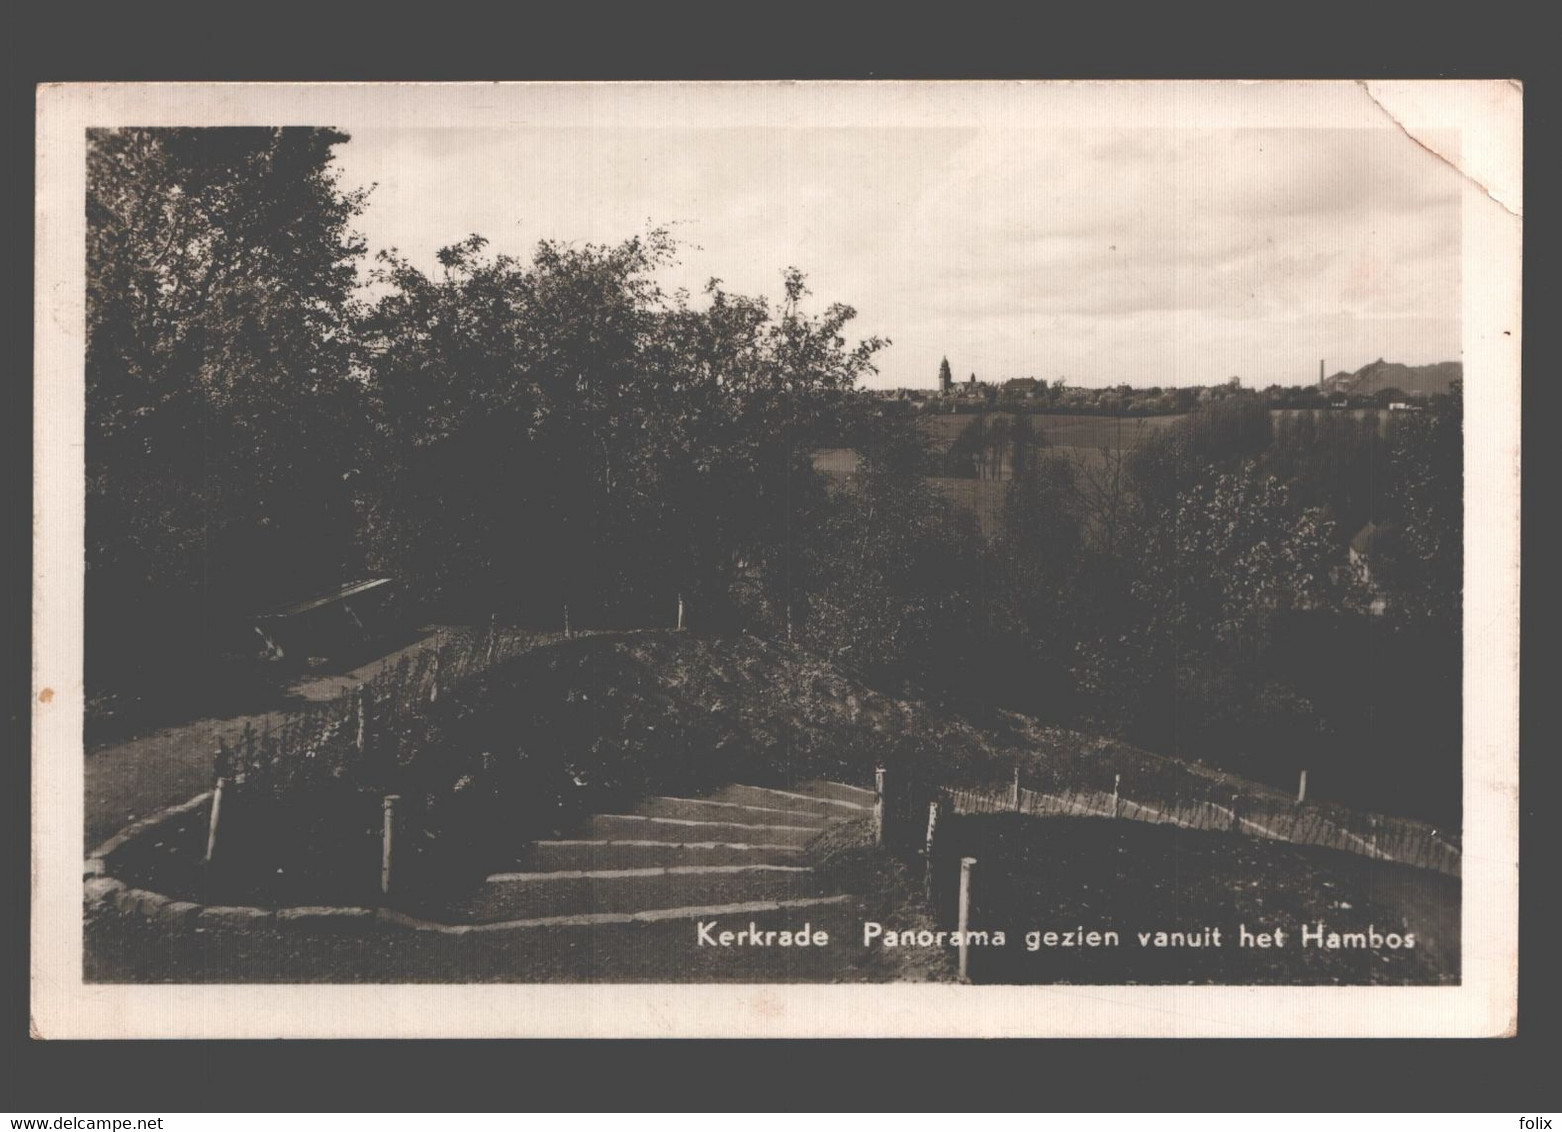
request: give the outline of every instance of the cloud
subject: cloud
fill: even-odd
[[[930,385],[945,353],[957,370],[993,377],[1067,374],[1077,384],[1099,384],[1155,372],[1159,383],[1221,380],[1237,371],[1253,382],[1315,380],[1319,355],[1351,368],[1379,356],[1420,363],[1458,356],[1461,185],[1453,172],[1393,129],[1259,130],[1025,129],[1025,128],[362,130],[340,153],[346,183],[380,182],[362,225],[373,247],[395,244],[420,264],[431,265],[436,248],[476,230],[497,250],[526,256],[539,238],[610,243],[669,221],[690,244],[667,282],[697,292],[707,277],[718,276],[733,290],[776,294],[784,267],[803,268],[820,303],[842,300],[858,308],[857,331],[895,341],[880,357],[881,383]]]

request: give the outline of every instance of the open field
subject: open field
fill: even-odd
[[[1131,448],[1145,438],[1168,429],[1181,416],[1123,417],[1089,415],[1033,414],[1030,419],[1041,434],[1048,452],[1092,467],[1105,461],[1103,449]],[[981,480],[966,477],[934,476],[928,479],[958,506],[973,513],[984,536],[993,537],[997,532],[1005,479]],[[835,479],[845,479],[857,471],[859,455],[851,448],[827,448],[813,452],[814,469]],[[921,421],[941,452],[946,449],[977,414],[927,414]],[[989,413],[989,419],[1013,414]]]
[[[1029,418],[1048,446],[1095,449],[1131,445],[1137,435],[1164,430],[1183,417],[1179,415],[1136,417],[1116,417],[1107,415],[1060,414],[1034,413]],[[929,413],[922,418],[925,427],[943,449],[979,414],[943,414]],[[1001,415],[1010,417],[1014,414],[994,412],[988,414],[989,420]]]
[[[996,537],[1000,528],[1003,500],[1007,481],[954,477],[929,477],[928,481],[960,508],[975,514],[981,534],[988,539]]]
[[[1183,414],[1139,417],[1035,413],[1029,418],[1042,436],[1048,454],[1070,460],[1085,471],[1105,467],[1109,449],[1131,449],[1148,438],[1162,433],[1184,418]],[[990,538],[997,534],[1008,462],[1002,479],[992,480],[946,476],[929,476],[929,480],[959,507],[975,514],[982,534]],[[978,414],[928,413],[920,421],[940,452],[945,451]],[[860,458],[851,448],[828,448],[813,452],[814,469],[835,479],[845,479],[856,471]],[[1321,415],[1348,415],[1358,420],[1373,414],[1385,432],[1390,413],[1367,409],[1313,410],[1271,409],[1271,417],[1278,423],[1284,416],[1310,411]],[[994,412],[986,414],[989,422],[1000,416],[1014,417],[1012,413]]]
[[[1174,415],[1143,417],[1116,417],[1099,415],[1033,414],[1030,419],[1043,438],[1046,447],[1055,453],[1090,460],[1099,460],[1103,448],[1131,447],[1145,437],[1164,431],[1183,417]],[[968,426],[978,414],[926,414],[921,421],[939,451],[947,450],[961,430]],[[826,448],[813,452],[814,468],[827,475],[845,477],[855,472],[859,461],[856,452],[849,448]],[[987,414],[989,420],[1014,414],[994,412]]]

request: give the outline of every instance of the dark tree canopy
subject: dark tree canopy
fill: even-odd
[[[137,129],[94,132],[89,136],[87,206],[87,559],[95,660],[135,662],[152,640],[220,634],[223,615],[285,597],[298,588],[335,581],[353,565],[355,532],[346,489],[367,440],[359,383],[353,374],[353,291],[363,246],[350,227],[365,197],[335,184],[330,153],[347,135],[322,129]]]
[[[384,437],[376,470],[382,502],[367,532],[377,567],[411,577],[429,598],[548,619],[569,603],[579,623],[637,624],[670,608],[681,592],[710,626],[739,598],[785,623],[794,587],[800,595],[799,522],[822,503],[809,455],[850,411],[849,395],[881,343],[847,344],[843,333],[854,312],[838,303],[813,316],[804,310],[807,288],[800,272],[785,273],[782,304],[731,294],[713,280],[701,306],[661,290],[654,278],[676,249],[664,232],[609,247],[541,244],[531,263],[484,255],[484,242],[475,237],[442,253],[442,273],[431,278],[394,256],[383,256],[377,278],[387,290],[367,323],[378,349],[369,390]]]

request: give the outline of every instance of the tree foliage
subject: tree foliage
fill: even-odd
[[[275,600],[300,582],[334,580],[353,558],[354,525],[345,491],[368,439],[353,362],[353,290],[363,245],[351,229],[365,193],[340,189],[331,168],[331,150],[347,136],[328,129],[93,130],[88,139],[86,317],[88,598],[94,662],[136,664],[152,643],[194,640],[234,611]]]
[[[613,246],[541,244],[530,263],[488,255],[476,236],[441,253],[442,272],[432,279],[395,255],[383,256],[378,278],[386,290],[368,323],[379,346],[370,389],[386,436],[380,468],[382,508],[369,528],[377,563],[411,577],[430,598],[546,618],[568,603],[578,618],[626,625],[664,614],[682,593],[708,625],[723,623],[740,598],[784,624],[804,568],[793,535],[823,501],[808,455],[838,420],[859,377],[870,370],[878,339],[848,345],[844,332],[855,312],[840,303],[810,315],[804,276],[787,271],[780,306],[709,284],[701,304],[662,291],[655,274],[677,251],[664,231]]]

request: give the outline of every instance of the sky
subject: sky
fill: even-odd
[[[1316,383],[1320,358],[1331,374],[1377,360],[1424,364],[1461,358],[1461,180],[1397,129],[1125,129],[1104,125],[1085,129],[970,127],[360,128],[336,152],[343,187],[375,186],[357,226],[373,251],[392,247],[430,271],[438,248],[478,232],[494,250],[528,258],[540,239],[611,244],[666,224],[685,246],[662,282],[696,294],[714,276],[731,291],[778,296],[789,265],[807,274],[815,310],[840,300],[858,311],[849,333],[890,339],[866,385],[932,387],[944,356],[958,379],[1065,378],[1070,385],[1193,385],[1240,378],[1246,386]]]

